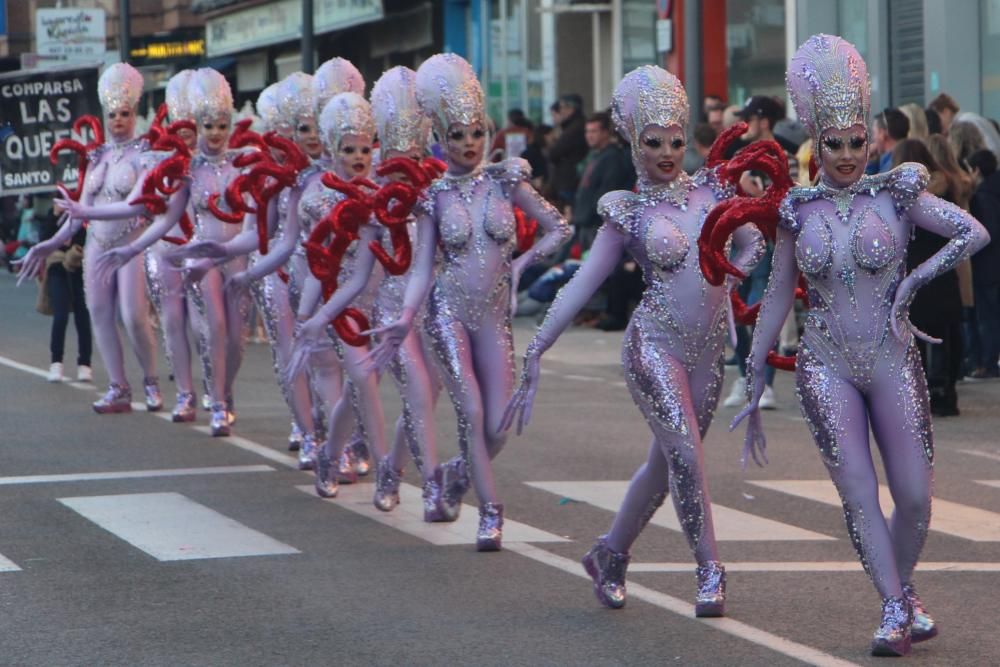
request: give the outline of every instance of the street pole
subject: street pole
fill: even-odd
[[[130,46],[129,42],[130,30],[130,23],[129,0],[119,0],[119,42],[120,60],[124,63],[128,62],[130,55]]]
[[[314,62],[313,57],[314,49],[313,45],[314,39],[314,29],[313,0],[302,0],[302,32],[301,55],[301,67],[303,72],[311,75],[314,71]]]
[[[703,99],[702,29],[702,9],[701,2],[697,0],[693,2],[684,2],[684,79],[691,112],[691,120],[690,127],[694,128],[701,118]]]

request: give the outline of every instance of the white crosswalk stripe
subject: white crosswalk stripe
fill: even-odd
[[[957,503],[935,498],[933,502],[930,530],[978,542],[1000,542],[1000,514]],[[760,487],[833,506],[841,507],[841,500],[830,479],[814,480],[752,481],[750,483]],[[879,488],[880,500],[883,511],[887,516],[891,514],[894,507],[888,488],[882,484]]]
[[[458,520],[452,523],[427,523],[423,521],[421,488],[405,483],[400,486],[400,505],[390,512],[383,512],[375,508],[372,502],[374,487],[370,484],[341,485],[338,497],[326,501],[439,546],[474,544],[478,523],[478,508],[464,503]],[[503,543],[507,545],[515,543],[541,543],[566,542],[570,540],[505,517],[503,529]],[[316,496],[312,485],[296,487],[301,491]]]
[[[976,483],[996,488],[1000,488],[1000,480],[976,480],[975,479]]]
[[[167,561],[291,554],[300,553],[297,549],[267,536],[194,501],[179,493],[149,493],[61,498],[60,502],[114,535],[140,549],[160,561]]]
[[[712,502],[713,519],[717,540],[724,541],[829,541],[837,538],[720,505]],[[559,496],[586,503],[616,513],[623,502],[629,481],[578,481],[566,482],[542,481],[525,483],[529,486],[550,492]],[[668,506],[657,512],[651,520],[652,524],[680,532],[680,526],[672,507]]]

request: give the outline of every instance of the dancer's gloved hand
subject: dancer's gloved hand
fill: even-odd
[[[239,299],[245,294],[249,286],[252,281],[251,276],[248,271],[240,271],[227,279],[225,286],[225,290],[228,298]],[[209,263],[209,267],[214,264],[210,260],[201,260]]]
[[[101,254],[95,261],[95,278],[102,283],[109,284],[114,276],[116,270],[122,267],[135,257],[139,253],[136,249],[127,243],[126,245],[110,249]]]
[[[289,361],[284,372],[286,383],[291,384],[299,374],[305,370],[306,364],[310,356],[320,345],[326,334],[327,323],[321,316],[315,316],[305,321],[297,320],[295,324],[293,347],[289,357]]]
[[[529,422],[531,417],[533,405],[537,391],[540,375],[540,354],[529,351],[525,356],[520,382],[505,411],[498,430],[502,432],[509,430],[517,418],[517,434],[520,435]]]
[[[213,265],[210,260],[199,260],[184,267],[184,282],[189,286],[193,286],[199,284]]]
[[[750,397],[749,402],[745,408],[739,412],[731,423],[730,430],[734,430],[745,418],[749,418],[744,439],[744,445],[741,457],[741,463],[744,470],[750,458],[759,466],[763,467],[767,463],[766,450],[766,439],[763,429],[759,405],[765,386],[763,368],[756,371],[748,368],[749,377]]]
[[[907,342],[906,332],[910,332],[920,339],[932,344],[940,344],[942,340],[931,336],[921,331],[909,321],[909,308],[916,295],[918,287],[912,276],[908,275],[902,280],[897,288],[891,314],[890,324],[894,335],[902,342]]]
[[[398,320],[387,325],[362,332],[362,335],[378,336],[378,342],[364,359],[365,363],[369,361],[377,372],[381,372],[393,358],[412,328],[415,313],[413,309],[406,307]]]
[[[71,218],[76,219],[80,219],[84,217],[83,213],[84,205],[80,202],[72,198],[64,186],[57,186],[60,195],[53,199],[53,205],[60,208]]]
[[[222,242],[211,240],[203,240],[185,244],[179,247],[175,252],[178,257],[187,258],[196,258],[223,259],[227,258],[227,252],[225,246]]]
[[[20,286],[24,281],[33,279],[39,276],[42,272],[45,266],[45,261],[50,254],[58,249],[58,244],[51,239],[39,243],[31,247],[26,255],[19,260],[12,262],[13,266],[18,269],[18,273],[17,286]]]

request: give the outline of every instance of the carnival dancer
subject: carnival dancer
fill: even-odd
[[[192,240],[228,241],[240,231],[239,226],[222,220],[212,211],[212,195],[223,191],[241,171],[234,163],[240,152],[227,149],[233,113],[231,90],[225,78],[216,70],[201,68],[190,77],[188,93],[198,131],[198,153],[191,160],[174,163],[184,168],[173,174],[176,185],[165,187],[159,164],[128,198],[115,205],[104,206],[95,210],[71,201],[60,201],[74,217],[119,216],[129,215],[139,206],[152,206],[169,193],[167,212],[156,225],[161,227],[160,231],[148,230],[129,248],[120,253],[109,253],[103,267],[113,266],[129,253],[140,252],[180,220],[189,208],[192,215]],[[246,258],[235,258],[217,266],[207,259],[192,260],[185,266],[187,295],[192,306],[193,327],[198,337],[204,372],[212,399],[210,426],[213,436],[229,435],[231,424],[236,420],[233,405],[233,385],[240,366],[249,325],[249,302],[244,298],[226,298],[223,282],[245,266]]]
[[[150,220],[144,212],[121,219],[108,219],[82,212],[92,207],[120,202],[129,195],[143,169],[143,155],[150,147],[143,137],[134,137],[138,103],[143,91],[143,77],[135,68],[127,64],[117,63],[107,68],[98,81],[98,91],[110,140],[98,146],[87,155],[89,163],[79,196],[73,197],[63,189],[64,196],[76,206],[67,210],[67,222],[51,240],[35,245],[22,262],[21,280],[32,277],[44,264],[44,258],[67,242],[85,220],[90,223],[84,253],[84,285],[96,343],[109,377],[109,389],[92,407],[100,414],[131,412],[131,389],[125,374],[123,351],[117,328],[117,314],[120,310],[126,333],[144,373],[143,381],[146,407],[150,411],[160,410],[163,403],[156,370],[156,344],[149,315],[150,311],[142,258],[134,257],[114,271],[108,281],[97,279],[95,259],[105,251],[130,243],[138,237]]]
[[[597,207],[604,220],[585,263],[558,295],[526,352],[520,385],[505,415],[505,429],[517,421],[518,433],[528,422],[539,382],[541,358],[619,263],[623,250],[641,267],[647,287],[624,335],[622,358],[629,390],[654,434],[647,459],[634,475],[624,501],[608,533],[600,537],[583,559],[599,602],[614,609],[626,605],[626,573],[632,544],[669,493],[697,565],[696,616],[724,616],[726,578],[716,545],[709,493],[703,469],[702,441],[713,418],[722,384],[724,339],[728,330],[728,294],[725,286],[709,286],[700,270],[697,241],[704,220],[712,205],[735,194],[732,185],[722,182],[713,166],[689,176],[682,170],[690,110],[683,86],[673,75],[656,66],[643,66],[629,73],[616,88],[611,105],[616,128],[629,140],[638,180],[637,192],[615,191],[603,196]],[[758,262],[764,253],[763,238],[752,226],[737,231],[737,265],[747,270]]]
[[[908,322],[908,308],[917,290],[985,245],[990,238],[982,226],[964,211],[925,192],[929,177],[924,166],[909,162],[876,177],[863,175],[869,148],[870,83],[865,63],[854,47],[841,38],[822,34],[810,37],[791,59],[787,77],[788,93],[817,150],[820,176],[816,186],[793,188],[781,203],[772,271],[753,337],[748,376],[749,405],[737,416],[733,426],[748,416],[747,447],[757,451],[765,445],[758,408],[764,385],[764,368],[792,302],[800,274],[806,278],[810,308],[795,365],[797,391],[803,413],[824,462],[842,500],[848,532],[865,569],[882,599],[882,617],[871,646],[873,656],[907,655],[912,641],[928,640],[939,631],[913,587],[913,572],[925,540],[930,519],[934,452],[928,393],[915,338],[930,339]],[[907,275],[905,253],[915,226],[948,238],[947,245]],[[877,477],[867,437],[871,426],[886,469],[886,478],[896,509],[887,523],[879,506]],[[717,251],[725,241],[724,229],[711,240]]]
[[[441,385],[427,357],[420,332],[414,329],[406,338],[389,366],[403,403],[403,411],[396,424],[395,439],[386,464],[378,473],[392,478],[387,485],[397,489],[404,462],[407,445],[423,478],[424,521],[450,521],[458,518],[454,508],[443,503],[441,471],[437,466],[433,410]],[[430,130],[429,119],[420,111],[415,92],[415,73],[407,67],[394,67],[383,74],[372,89],[372,108],[380,144],[381,170],[399,165],[401,160],[409,160],[410,171],[417,170],[416,177],[430,179],[428,175],[420,173],[426,153]],[[312,350],[325,338],[328,324],[365,290],[376,258],[369,246],[361,244],[350,280],[340,285],[329,301],[302,326],[296,341],[296,356],[301,364],[308,350]],[[399,316],[408,277],[405,273],[397,276],[387,270],[375,296],[374,320],[377,325],[387,324]],[[338,460],[339,443],[330,440],[327,451],[319,453],[319,463],[316,468],[318,492],[326,498],[336,495],[337,483],[329,462]],[[394,252],[388,230],[379,229],[381,245],[387,254]],[[412,244],[415,234],[415,219],[410,215],[406,224],[407,241]]]
[[[512,287],[528,265],[556,250],[569,239],[570,231],[561,215],[530,186],[530,168],[524,160],[514,159],[491,165],[484,164],[487,131],[483,91],[469,63],[455,54],[438,54],[423,63],[416,74],[417,98],[424,113],[431,117],[435,133],[447,152],[448,172],[429,187],[417,210],[418,248],[398,321],[374,330],[382,338],[372,355],[377,366],[388,364],[409,333],[425,298],[430,293],[423,326],[442,370],[442,378],[457,412],[461,456],[443,464],[442,478],[446,504],[457,507],[471,479],[480,501],[480,518],[475,545],[481,552],[501,549],[503,510],[496,491],[491,461],[503,447],[507,436],[500,432],[501,418],[513,390]],[[512,261],[517,238],[514,205],[537,221],[545,233],[531,249]],[[435,271],[435,256],[440,245],[440,261]]]

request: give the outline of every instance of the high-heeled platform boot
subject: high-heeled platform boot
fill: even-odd
[[[399,488],[401,480],[401,472],[392,468],[388,456],[377,462],[375,476],[375,490],[373,503],[377,509],[387,512],[395,508],[399,503]]]
[[[110,414],[131,412],[131,391],[128,384],[111,383],[107,392],[99,399],[92,404],[93,410],[99,414]]]
[[[882,607],[882,618],[880,626],[875,632],[871,646],[871,655],[876,656],[885,656],[892,657],[909,655],[911,648],[911,627],[913,620],[912,608],[905,595],[901,597],[889,597],[883,598]]]
[[[625,577],[627,568],[630,561],[630,554],[612,551],[607,544],[607,536],[602,534],[581,561],[586,571],[593,581],[595,595],[600,603],[612,609],[620,609],[626,605],[626,590]]]
[[[724,566],[719,561],[706,561],[703,565],[699,565],[696,570],[698,589],[696,600],[695,613],[696,617],[724,617],[726,588],[726,574]]]
[[[501,550],[502,546],[503,504],[487,502],[481,505],[479,510],[480,518],[476,542],[477,551],[484,552]]]
[[[175,407],[172,412],[171,418],[174,423],[191,422],[195,421],[197,416],[196,399],[194,392],[178,392],[176,395],[176,402]]]

